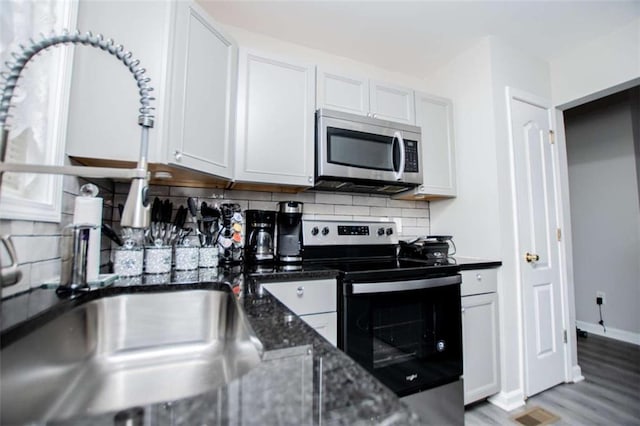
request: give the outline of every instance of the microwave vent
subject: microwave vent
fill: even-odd
[[[336,180],[323,180],[317,180],[314,187],[315,190],[320,190],[342,192],[378,194],[390,195],[402,192],[408,189],[408,186],[398,185],[381,185],[353,182],[348,182]]]

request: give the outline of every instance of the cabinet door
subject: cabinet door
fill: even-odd
[[[308,186],[313,184],[314,145],[315,67],[311,64],[299,63],[241,49],[239,64],[236,170],[235,178],[239,181],[274,184]]]
[[[456,180],[455,151],[453,131],[453,108],[450,100],[416,92],[415,96],[416,106],[416,125],[421,127],[421,161],[420,166],[423,177],[423,184],[414,189],[404,192],[393,197],[400,199],[411,199],[448,198],[456,196]]]
[[[331,312],[329,313],[306,315],[299,317],[318,332],[322,336],[330,342],[333,346],[337,347],[337,312]]]
[[[168,162],[182,166],[228,178],[232,178],[232,166],[231,149],[233,113],[234,109],[237,56],[237,49],[233,42],[216,28],[215,24],[199,6],[190,2],[178,2],[173,49],[173,59],[172,92],[170,121]]]
[[[355,76],[350,76],[329,71],[319,67],[317,71],[317,109],[324,108],[362,115],[369,115],[369,88],[367,79]]]
[[[370,83],[370,111],[373,117],[386,120],[405,123],[415,125],[415,115],[414,94],[413,90],[406,88],[372,80]]]
[[[77,45],[74,49],[74,62],[70,92],[66,147],[65,151],[70,156],[118,160],[137,161],[139,156],[141,131],[138,122],[140,95],[133,76],[117,58],[97,48]],[[140,67],[146,69],[145,77],[152,79],[149,84],[155,90],[151,94],[157,99],[150,103],[155,109],[155,124],[149,133],[149,162],[158,162],[165,151],[162,147],[167,118],[165,112],[165,105],[169,97],[166,91],[166,56],[170,37],[169,24],[174,5],[168,2],[120,2],[116,8],[111,2],[80,1],[78,5],[78,28],[91,29],[95,34],[102,33],[106,39],[112,38],[116,44],[122,44],[125,49],[133,53],[133,58],[140,61]]]
[[[420,192],[433,195],[456,196],[455,159],[455,154],[453,133],[452,104],[450,100],[423,94],[416,94],[416,124],[422,128],[422,168],[424,184],[419,188]]]
[[[498,305],[496,292],[478,295],[462,297],[463,350],[464,402],[468,404],[496,393],[500,390],[499,349]]]

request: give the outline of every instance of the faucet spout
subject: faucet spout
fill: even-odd
[[[4,80],[0,100],[0,128],[2,132],[0,136],[0,187],[4,172],[44,173],[106,178],[132,178],[131,190],[126,202],[122,223],[122,227],[147,228],[150,222],[150,210],[147,198],[148,176],[148,131],[155,124],[150,103],[154,99],[150,94],[154,89],[149,85],[150,79],[144,75],[146,70],[140,66],[140,61],[132,58],[132,53],[124,50],[123,45],[116,45],[112,39],[105,40],[101,34],[94,35],[90,32],[82,34],[78,31],[71,33],[65,31],[61,34],[53,33],[37,42],[31,41],[31,45],[22,47],[22,51],[13,55],[15,61],[7,63],[8,70],[0,74]],[[11,164],[5,162],[9,128],[7,124],[8,114],[15,87],[22,71],[28,62],[41,51],[49,47],[67,43],[86,45],[98,48],[116,57],[129,69],[137,83],[140,96],[140,104],[138,122],[141,127],[140,153],[136,169],[128,170],[109,168],[90,168],[74,166],[55,166],[20,164]]]
[[[147,198],[149,176],[148,167],[148,131],[154,124],[153,108],[149,104],[154,99],[150,94],[154,89],[149,85],[150,79],[144,75],[146,70],[140,66],[140,61],[132,58],[132,53],[124,50],[123,45],[116,45],[112,39],[105,40],[101,34],[94,35],[90,32],[82,34],[78,31],[71,33],[65,31],[61,34],[42,35],[39,41],[30,40],[31,44],[25,47],[21,45],[21,52],[13,54],[13,62],[6,62],[7,70],[1,73],[2,85],[0,95],[0,189],[2,185],[2,177],[5,172],[40,173],[105,178],[132,178],[130,191],[126,201],[121,221],[122,227],[147,228],[150,223],[150,206]],[[7,122],[13,94],[22,71],[28,62],[41,51],[61,44],[80,44],[98,48],[116,57],[128,68],[137,83],[140,99],[138,123],[141,127],[140,153],[136,169],[130,169],[26,164],[10,163],[5,162],[9,129]],[[17,283],[16,274],[11,274],[3,268],[0,272],[0,282],[3,287]],[[17,264],[13,247],[10,241],[2,239],[11,257],[12,264]]]

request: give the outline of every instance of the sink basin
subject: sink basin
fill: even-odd
[[[260,362],[262,347],[252,331],[234,295],[228,290],[188,290],[114,295],[93,300],[73,308],[4,348],[0,353],[0,370],[1,424],[15,424],[96,414],[193,396],[221,386],[246,373]]]

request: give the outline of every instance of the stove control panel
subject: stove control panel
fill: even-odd
[[[313,220],[303,220],[303,244],[307,246],[350,245],[365,245],[398,244],[398,239],[396,231],[396,223],[390,222],[337,221]]]

